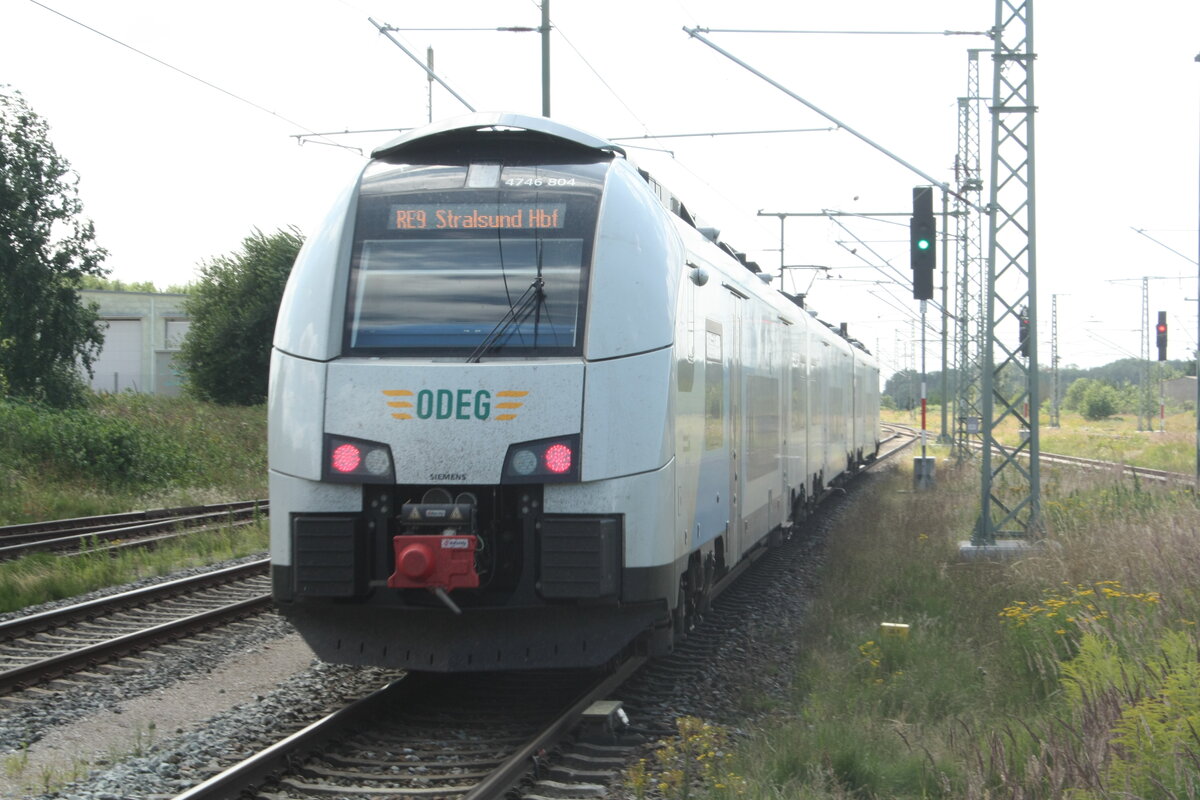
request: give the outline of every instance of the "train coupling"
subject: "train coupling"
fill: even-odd
[[[430,590],[454,613],[461,614],[461,610],[447,592],[459,588],[479,588],[480,579],[475,567],[475,556],[478,540],[475,531],[475,505],[470,503],[411,503],[402,505],[400,517],[402,532],[393,538],[395,558],[395,570],[386,583],[391,588],[422,588]]]

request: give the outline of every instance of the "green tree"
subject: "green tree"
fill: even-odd
[[[1111,386],[1093,380],[1082,395],[1079,411],[1084,418],[1092,421],[1104,419],[1116,413],[1119,409],[1120,396],[1117,390]]]
[[[94,244],[93,223],[82,218],[82,205],[77,192],[78,177],[49,141],[47,123],[35,114],[18,91],[0,85],[0,383],[8,394],[63,407],[82,400],[87,390],[82,371],[89,373],[103,341],[94,304],[84,304],[78,292],[84,276],[103,276],[105,251]]]
[[[133,282],[127,282],[116,279],[110,279],[91,276],[85,276],[80,287],[87,290],[99,290],[119,292],[136,292],[155,293],[159,291],[151,281]]]
[[[198,398],[228,405],[251,405],[266,401],[270,354],[276,317],[286,282],[304,238],[296,228],[267,235],[258,230],[243,240],[241,250],[209,261],[201,267],[201,275],[184,304],[191,323],[177,359],[186,377],[189,392]]]
[[[1063,407],[1069,410],[1079,411],[1082,409],[1083,399],[1088,390],[1096,381],[1089,378],[1079,378],[1071,383],[1065,395],[1062,403]]]

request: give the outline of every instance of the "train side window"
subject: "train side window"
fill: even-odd
[[[780,420],[780,381],[776,378],[760,376],[750,376],[747,381],[747,399],[749,411],[749,441],[750,447],[747,470],[750,479],[761,477],[779,468],[779,451],[781,439]]]
[[[711,450],[723,447],[724,403],[724,363],[722,353],[722,337],[720,324],[709,322],[706,328],[705,359],[705,449]]]

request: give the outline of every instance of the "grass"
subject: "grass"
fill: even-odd
[[[192,534],[171,540],[154,549],[128,548],[113,552],[97,550],[69,557],[41,553],[0,563],[0,614],[47,602],[72,597],[102,588],[150,577],[167,575],[180,569],[211,564],[266,551],[269,536],[266,518],[250,525]]]
[[[709,798],[1069,798],[1079,800],[1200,797],[1200,507],[1193,492],[1144,486],[1133,480],[1048,468],[1042,494],[1048,545],[1017,560],[999,563],[962,561],[957,547],[971,532],[979,477],[975,463],[959,468],[942,456],[934,491],[913,494],[910,466],[903,463],[869,488],[830,536],[821,586],[803,625],[799,660],[791,669],[791,694],[733,749],[722,774],[706,779],[691,796]],[[882,622],[909,624],[908,638],[883,636]],[[659,796],[680,797],[666,782]]]
[[[97,397],[88,407],[64,412],[0,399],[0,525],[125,511],[267,497],[265,407],[224,407],[183,398],[122,394]],[[268,535],[264,521],[254,525],[182,537],[153,549],[125,549],[113,555],[102,551],[66,558],[40,553],[0,564],[0,613],[192,566],[209,564],[266,550]]]
[[[1087,421],[1076,412],[1060,411],[1060,428],[1048,428],[1049,415],[1043,412],[1039,434],[1041,451],[1116,462],[1132,466],[1194,474],[1196,467],[1196,418],[1193,412],[1168,413],[1162,421],[1162,432],[1157,416],[1153,421],[1152,430],[1137,431],[1137,414],[1124,414],[1097,421]],[[920,412],[884,411],[881,415],[885,421],[920,426]],[[997,438],[1006,444],[1015,445],[1019,440],[1018,424],[1010,418],[999,427]],[[927,413],[927,427],[935,439],[941,430],[941,407],[931,407]]]
[[[166,398],[147,395],[123,394],[99,396],[87,408],[57,411],[0,399],[0,524],[66,518],[139,509],[209,503],[266,497],[266,407],[224,407],[183,398]]]

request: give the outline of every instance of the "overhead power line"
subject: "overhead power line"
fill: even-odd
[[[38,0],[30,0],[30,2],[66,20],[156,63],[238,101],[304,130],[315,136],[309,127],[301,124],[255,102],[226,89],[135,47],[43,3]],[[362,153],[359,148],[351,147],[329,140],[326,144]]]
[[[773,129],[761,130],[728,131],[664,134],[650,134],[631,136],[609,137],[612,141],[628,141],[644,139],[702,138],[712,138],[726,136],[763,135],[815,132],[832,132],[838,129],[834,127],[814,128]]]
[[[705,28],[701,27],[694,30],[704,33],[778,34],[831,35],[888,35],[947,36],[991,36],[990,31],[953,31],[949,30],[935,31],[906,31],[852,30],[790,30],[768,29],[725,29]]]

